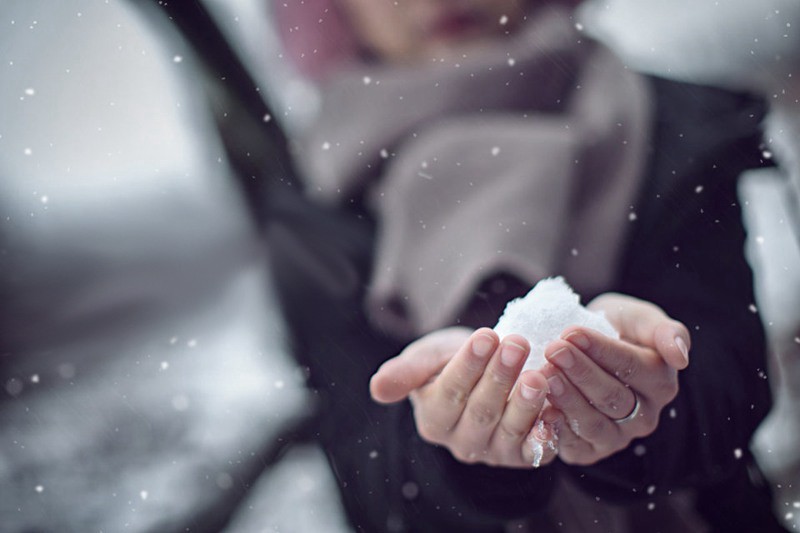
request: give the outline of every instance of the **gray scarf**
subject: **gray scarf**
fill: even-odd
[[[341,205],[365,196],[378,221],[376,257],[366,301],[369,316],[378,325],[401,335],[417,335],[451,324],[473,297],[478,284],[502,271],[532,284],[543,277],[560,274],[579,292],[600,292],[611,282],[627,227],[636,214],[630,210],[647,156],[650,118],[650,95],[642,78],[628,70],[611,52],[574,30],[568,11],[550,8],[541,10],[528,26],[513,36],[459,58],[420,66],[363,66],[343,73],[325,88],[320,116],[302,149],[300,159],[307,176],[309,193],[324,202]]]

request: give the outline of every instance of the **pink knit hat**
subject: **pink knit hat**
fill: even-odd
[[[332,0],[272,0],[272,11],[279,36],[289,60],[301,74],[315,81],[323,79],[335,66],[356,56],[358,48],[355,39]]]

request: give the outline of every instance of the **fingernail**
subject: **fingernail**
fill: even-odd
[[[521,382],[520,388],[523,398],[529,401],[534,401],[538,400],[544,396],[545,391],[535,388]]]
[[[554,375],[547,379],[548,386],[551,394],[555,396],[559,396],[564,393],[565,388],[562,380],[558,375]]]
[[[676,345],[680,351],[684,359],[687,365],[689,361],[688,352],[688,348],[686,344],[682,338],[677,335],[674,340]]]
[[[503,365],[510,367],[516,366],[521,360],[525,352],[524,348],[512,342],[508,342],[503,345],[501,352],[501,361]]]
[[[558,350],[548,358],[552,361],[558,366],[565,369],[569,369],[574,365],[575,361],[573,354],[569,348],[564,347]]]
[[[482,334],[474,338],[472,342],[472,351],[477,357],[484,358],[490,354],[493,350],[494,346],[494,340],[487,335]]]
[[[591,345],[589,340],[587,336],[581,333],[573,332],[566,336],[565,339],[583,350],[588,350]]]

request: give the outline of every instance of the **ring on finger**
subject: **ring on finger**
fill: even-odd
[[[634,391],[632,391],[634,395],[634,405],[630,413],[624,417],[619,419],[612,419],[615,423],[619,424],[623,424],[629,422],[637,417],[639,413],[641,404],[638,394]]]

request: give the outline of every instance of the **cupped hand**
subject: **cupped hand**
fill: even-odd
[[[576,327],[567,328],[558,340],[548,345],[545,355],[549,363],[541,370],[547,379],[549,404],[541,415],[546,426],[559,437],[559,457],[566,463],[583,465],[592,464],[626,447],[634,438],[646,436],[656,429],[661,411],[678,393],[678,371],[688,366],[689,332],[681,323],[671,319],[657,306],[632,297],[616,294],[606,294],[594,300],[588,307],[602,311],[620,334],[620,340],[607,337],[591,329]]]
[[[390,403],[409,398],[412,404],[417,431],[424,440],[447,448],[455,458],[465,463],[483,463],[496,466],[523,468],[548,464],[555,456],[554,438],[551,428],[536,423],[545,401],[547,385],[543,376],[535,371],[520,372],[530,350],[528,342],[520,335],[510,335],[501,341],[491,329],[482,328],[472,333],[467,328],[448,328],[425,336],[411,344],[396,357],[383,364],[370,381],[371,394],[376,401]]]

